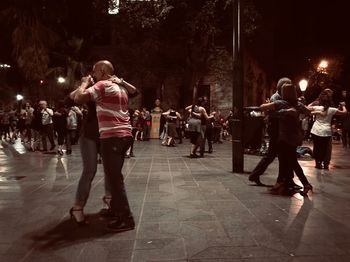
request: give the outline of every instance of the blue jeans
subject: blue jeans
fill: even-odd
[[[122,169],[124,162],[125,154],[129,147],[131,146],[133,138],[131,137],[113,137],[99,140],[101,141],[101,152],[105,175],[110,181],[112,198],[111,205],[111,210],[114,215],[122,217],[129,217],[132,215],[130,209],[125,189],[124,181],[122,173]]]
[[[76,203],[74,204],[84,207],[86,203],[90,193],[91,185],[97,171],[97,155],[99,151],[98,148],[98,144],[95,140],[87,138],[82,136],[79,143],[83,164],[83,171],[80,178],[76,194]],[[110,183],[107,177],[105,175],[105,194],[110,196]]]

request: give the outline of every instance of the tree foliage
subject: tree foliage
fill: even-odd
[[[114,53],[115,59],[118,63],[117,68],[120,74],[162,85],[167,77],[173,75],[179,75],[184,89],[192,90],[206,73],[214,56],[218,53],[216,49],[220,46],[230,52],[232,41],[232,0],[198,0],[194,1],[180,0],[120,1],[119,12],[115,17],[108,15],[107,10],[115,2],[111,0],[77,0],[73,1],[63,0],[52,1],[38,0],[34,1],[24,0],[13,0],[9,6],[2,11],[2,16],[7,18],[14,30],[12,34],[13,54],[22,73],[28,81],[41,79],[48,75],[56,75],[65,70],[72,82],[85,72],[86,62],[90,60],[89,53],[85,48],[97,44],[96,39],[104,39],[109,37],[112,31],[109,43]],[[243,31],[248,39],[253,34],[257,26],[258,15],[251,0],[245,0],[245,7],[243,13],[244,26]],[[78,16],[83,18],[77,20]]]

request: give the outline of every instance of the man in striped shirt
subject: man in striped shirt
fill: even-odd
[[[128,96],[137,94],[136,88],[122,79],[114,76],[114,70],[113,65],[108,61],[104,60],[96,63],[93,68],[93,75],[84,77],[80,86],[74,93],[74,101],[81,104],[93,100],[96,104],[96,108],[101,144],[101,151],[105,174],[110,179],[112,196],[111,207],[112,221],[108,224],[108,228],[116,232],[130,230],[134,229],[135,225],[128,201],[123,180],[122,170],[125,154],[132,142],[132,130],[129,119],[128,108]]]

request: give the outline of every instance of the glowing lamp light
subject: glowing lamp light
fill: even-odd
[[[7,64],[0,64],[0,68],[6,68],[4,69],[8,68],[11,68],[11,66]]]
[[[322,60],[319,65],[320,68],[324,69],[328,67],[328,62],[326,60]]]
[[[24,98],[21,94],[17,94],[16,96],[16,100],[19,101],[20,101]]]
[[[66,81],[66,79],[65,78],[60,76],[59,78],[58,76],[57,82],[61,84],[65,83]]]
[[[308,85],[308,81],[304,79],[302,79],[299,83],[300,90],[303,92],[305,92],[306,89]]]
[[[328,62],[329,61],[323,60],[319,63],[319,64],[317,68],[317,71],[321,73],[327,74]]]

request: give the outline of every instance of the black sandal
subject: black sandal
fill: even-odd
[[[79,225],[86,225],[87,223],[85,217],[83,213],[83,209],[82,208],[78,209],[74,209],[74,207],[72,207],[69,212],[70,216],[71,216],[71,220],[73,220]],[[81,212],[83,215],[83,220],[80,220],[80,222],[74,214],[74,212]]]

